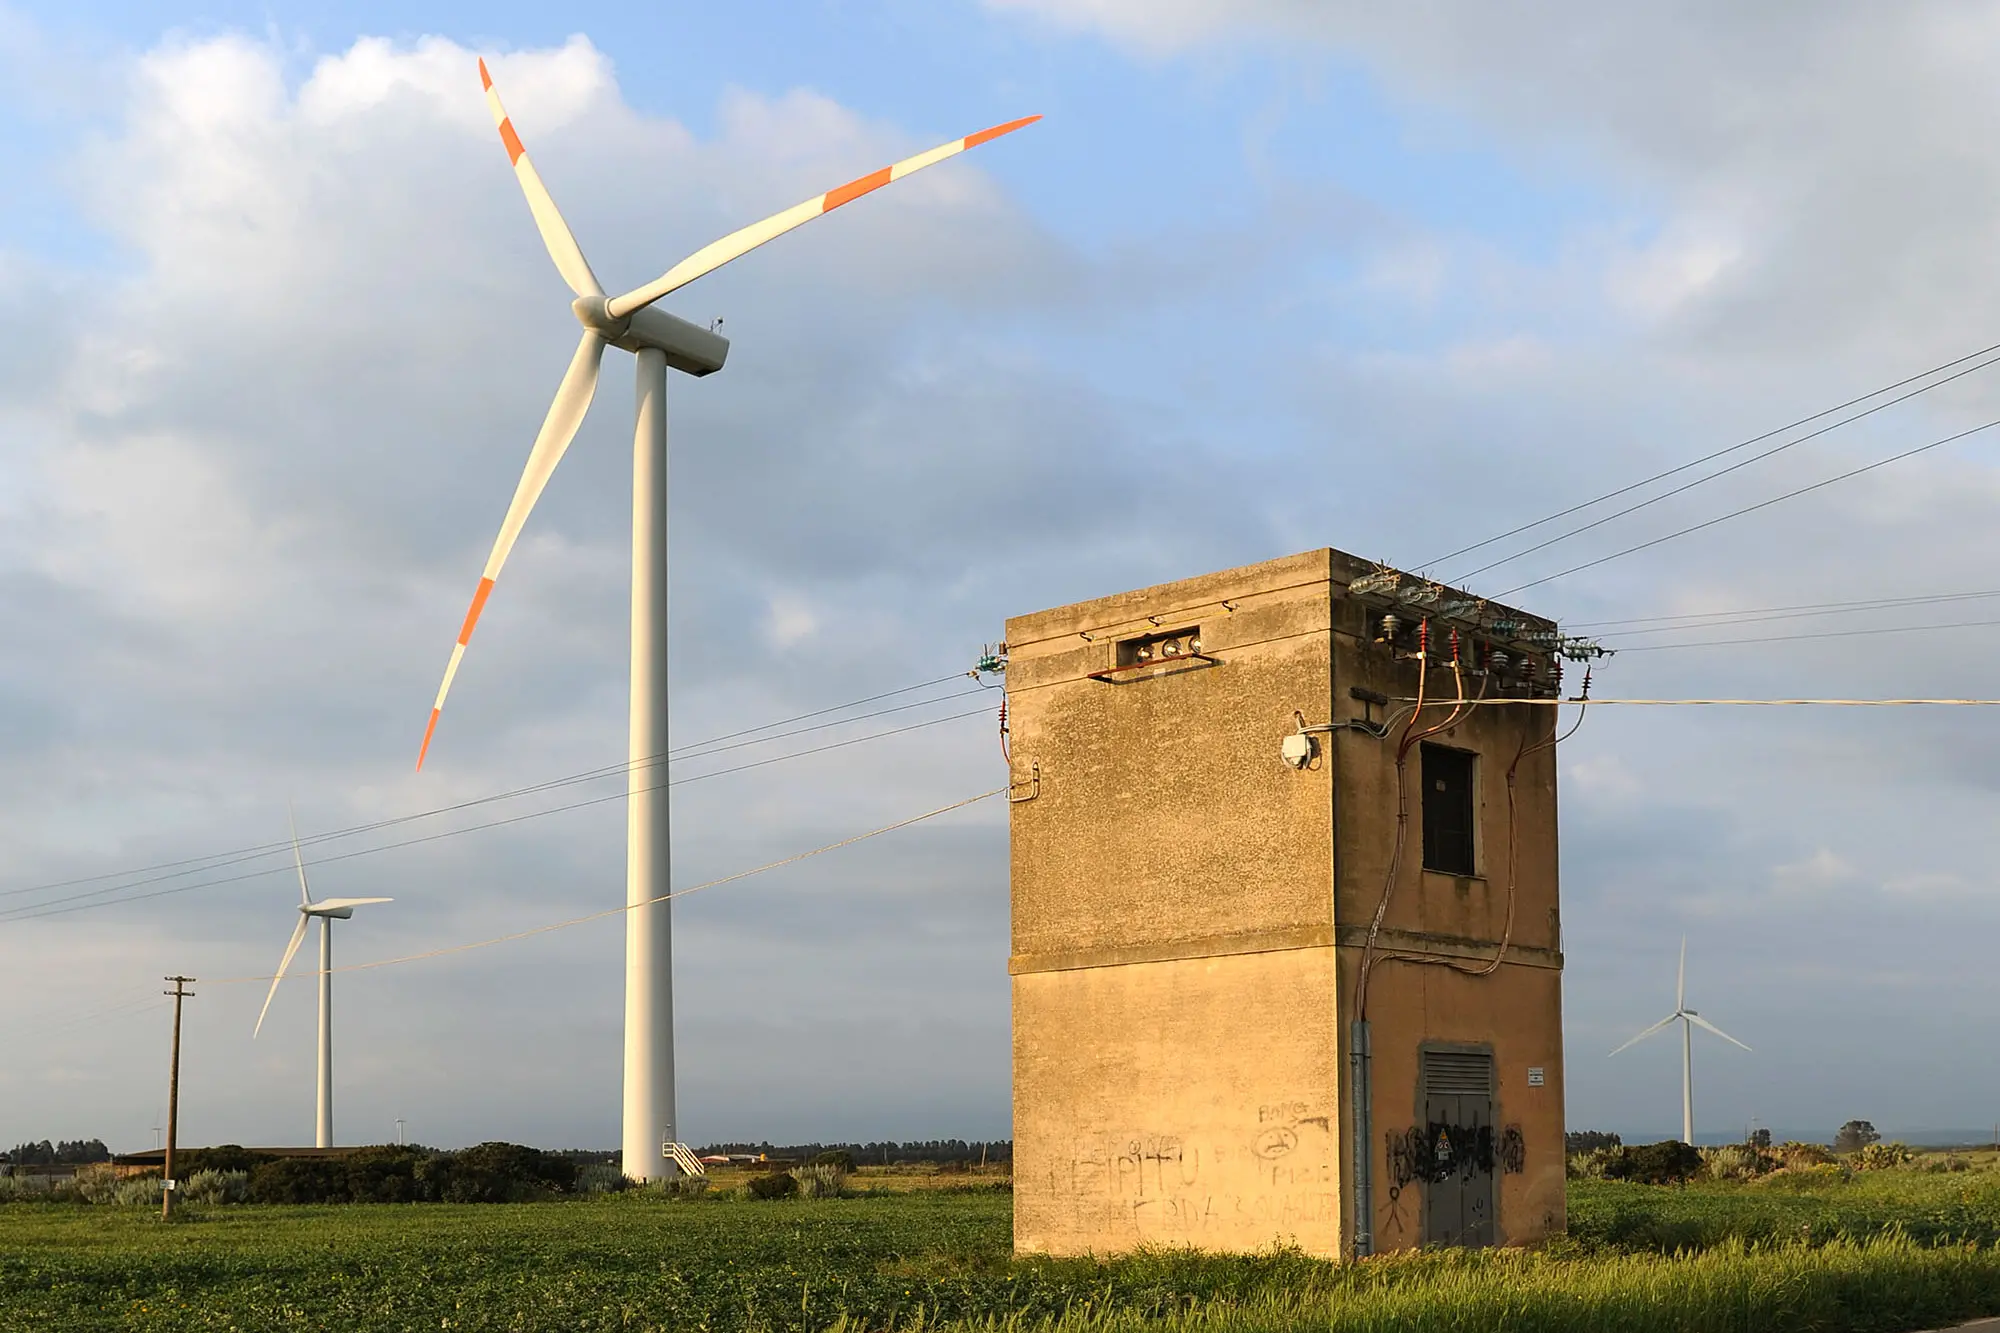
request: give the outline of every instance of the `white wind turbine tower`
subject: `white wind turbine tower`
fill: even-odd
[[[253,1038],[261,1032],[261,1027],[279,985],[303,941],[309,922],[316,917],[320,923],[320,940],[316,1118],[316,1147],[333,1147],[332,1114],[332,983],[331,920],[352,918],[354,907],[394,901],[387,897],[332,898],[314,902],[311,897],[295,827],[292,832],[293,849],[301,891],[300,918],[286,948],[253,1032]]]
[[[669,805],[664,776],[654,780],[648,769],[665,767],[668,747],[666,371],[670,367],[700,377],[721,369],[729,347],[726,339],[654,307],[662,297],[780,235],[880,187],[1035,121],[1038,115],[998,125],[878,170],[723,237],[698,250],[653,281],[616,297],[607,296],[523,147],[482,60],[479,67],[487,103],[547,250],[575,297],[570,307],[584,332],[535,441],[459,633],[429,720],[417,765],[420,771],[449,688],[490,592],[534,504],[579,427],[594,394],[604,349],[615,346],[637,354],[637,394],[634,444],[628,795],[628,857],[622,1156],[624,1174],[641,1180],[700,1168],[678,1139],[675,1111],[669,895]]]
[[[1683,1025],[1683,1143],[1693,1144],[1693,1116],[1691,1058],[1691,1033],[1694,1026],[1698,1026],[1748,1051],[1751,1047],[1726,1033],[1685,1005],[1685,974],[1686,940],[1684,936],[1681,945],[1675,1012],[1636,1035],[1609,1054],[1614,1056],[1666,1028],[1677,1021]]]

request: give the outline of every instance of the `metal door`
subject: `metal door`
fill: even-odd
[[[1424,1050],[1420,1054],[1426,1167],[1423,1200],[1423,1238],[1426,1245],[1490,1246],[1495,1243],[1493,1061],[1490,1051]]]

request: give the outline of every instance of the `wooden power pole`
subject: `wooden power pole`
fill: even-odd
[[[194,978],[176,975],[164,978],[174,984],[175,989],[164,993],[175,999],[170,1066],[170,1078],[163,1178],[162,1219],[170,1219],[177,1183],[174,1173],[174,1159],[176,1147],[178,1084],[182,1006],[183,1000],[194,994],[185,988]]]

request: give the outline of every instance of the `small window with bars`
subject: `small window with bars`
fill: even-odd
[[[1475,755],[1466,751],[1428,743],[1421,745],[1420,768],[1424,868],[1436,872],[1467,876],[1476,874],[1475,821]]]

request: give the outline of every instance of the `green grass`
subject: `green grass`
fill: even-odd
[[[1959,1242],[2000,1243],[2000,1174],[1986,1171],[1943,1174],[1891,1170],[1857,1173],[1850,1182],[1797,1187],[1783,1174],[1748,1183],[1702,1183],[1683,1188],[1643,1186],[1611,1181],[1570,1181],[1569,1222],[1571,1236],[1588,1244],[1664,1252],[1708,1247],[1733,1239],[1762,1242],[1856,1240],[1897,1233],[1927,1245]]]
[[[1540,1252],[1435,1252],[1341,1267],[1286,1253],[1230,1258],[1161,1251],[1102,1262],[1011,1258],[1011,1198],[994,1192],[932,1193],[813,1202],[677,1201],[618,1198],[539,1204],[212,1208],[167,1225],[140,1209],[32,1204],[0,1206],[0,1330],[509,1330],[743,1330],[1051,1328],[1073,1333],[1151,1330],[1593,1330],[1756,1330],[1761,1333],[1906,1330],[2000,1309],[2000,1178],[1989,1175],[1924,1176],[1896,1171],[1799,1194],[1760,1184],[1676,1189],[1574,1181],[1573,1238]]]

